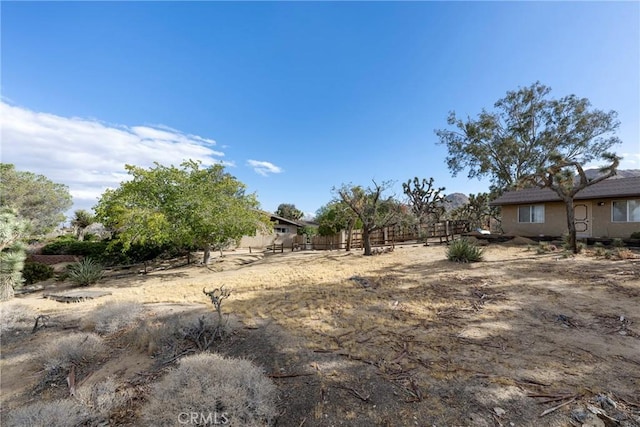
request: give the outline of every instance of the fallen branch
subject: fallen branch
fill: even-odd
[[[348,391],[353,395],[364,402],[369,402],[370,400],[370,394],[364,395],[359,392],[354,388],[343,386],[338,387]]]
[[[568,401],[546,410],[539,416],[542,417],[551,413],[571,403],[576,400],[578,396],[577,395],[572,398],[572,399]]]
[[[31,332],[32,334],[36,332],[39,328],[43,328],[47,327],[46,321],[47,322],[50,318],[50,316],[46,315],[38,315],[35,320],[35,323],[33,328]],[[39,326],[39,320],[42,320],[42,322]]]
[[[270,378],[290,378],[304,376],[310,376],[315,374],[313,373],[301,373],[285,374],[281,374],[276,373],[267,375]]]
[[[75,365],[72,365],[70,369],[69,375],[67,377],[67,382],[69,389],[69,395],[71,396],[75,396],[76,391],[75,376]]]

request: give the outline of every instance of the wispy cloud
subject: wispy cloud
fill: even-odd
[[[253,168],[255,172],[261,175],[266,176],[270,174],[275,174],[283,172],[283,169],[269,162],[265,161],[250,160],[247,161],[247,164]]]
[[[187,159],[201,160],[206,166],[217,162],[234,167],[233,163],[219,160],[225,153],[212,149],[216,144],[214,140],[195,135],[187,134],[165,126],[124,126],[108,124],[92,119],[62,117],[56,115],[36,112],[0,101],[0,116],[2,120],[2,162],[15,164],[17,169],[44,175],[53,181],[68,185],[76,204],[84,208],[91,208],[106,188],[114,188],[127,178],[124,168],[125,163],[145,167],[152,166],[154,161],[165,165],[176,165]]]

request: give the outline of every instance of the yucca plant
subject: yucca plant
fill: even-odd
[[[98,282],[103,276],[103,266],[89,258],[85,258],[80,262],[70,265],[68,272],[68,278],[73,282],[81,286],[86,286]]]
[[[483,250],[465,238],[454,241],[448,248],[447,255],[448,260],[457,262],[468,263],[481,261],[483,256]]]

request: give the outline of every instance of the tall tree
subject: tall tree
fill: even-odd
[[[28,225],[27,221],[17,216],[15,212],[5,209],[0,212],[0,301],[6,301],[14,297],[14,289],[19,288],[22,284],[22,271],[26,257],[24,240],[27,236]]]
[[[67,186],[53,182],[44,176],[24,171],[17,171],[13,164],[0,163],[0,207],[16,210],[18,216],[28,220],[31,235],[42,235],[52,230],[65,220],[64,212],[72,206],[72,199]]]
[[[433,186],[434,180],[433,176],[428,180],[424,179],[420,180],[415,176],[414,179],[402,184],[403,190],[408,199],[411,210],[418,220],[418,232],[421,233],[423,224],[427,224],[433,221],[437,221],[445,213],[445,200],[443,192],[445,191],[445,187],[436,188]]]
[[[350,251],[352,242],[352,230],[362,226],[358,218],[350,207],[346,203],[341,200],[334,200],[318,209],[315,220],[318,224],[318,234],[325,236],[333,235],[346,229],[347,234],[346,251]]]
[[[281,203],[277,208],[275,214],[284,218],[289,219],[295,221],[299,220],[305,215],[302,211],[296,208],[295,204]]]
[[[498,220],[499,208],[490,206],[489,203],[495,197],[489,193],[479,193],[477,194],[469,194],[467,203],[451,212],[451,216],[455,219],[460,219],[469,220],[471,228],[479,228],[490,227],[491,219]]]
[[[545,169],[541,169],[536,173],[525,179],[530,181],[543,188],[549,188],[555,192],[565,204],[566,215],[569,239],[569,246],[573,253],[578,253],[578,249],[575,222],[574,200],[575,196],[578,192],[591,185],[598,183],[615,175],[621,158],[612,153],[604,153],[600,156],[610,163],[602,167],[598,176],[592,179],[587,177],[580,162],[570,160],[557,153],[551,154],[551,164]]]
[[[482,110],[477,120],[469,119],[465,121],[456,118],[455,113],[450,114],[448,123],[455,126],[457,130],[436,130],[441,143],[447,146],[449,153],[447,160],[450,169],[454,175],[465,168],[469,169],[469,177],[491,176],[494,190],[500,191],[533,184],[551,189],[557,193],[566,204],[567,222],[572,250],[577,252],[573,198],[577,192],[615,174],[620,159],[608,150],[621,141],[615,134],[619,124],[616,111],[606,112],[592,108],[589,100],[572,95],[557,99],[548,98],[551,89],[537,82],[530,86],[511,92],[495,104],[496,111],[492,113]],[[595,161],[607,162],[600,177],[589,181],[582,168]]]
[[[95,209],[97,219],[117,231],[116,241],[122,242],[124,249],[128,249],[132,243],[171,244],[181,247],[197,247],[204,250],[203,263],[208,263],[211,249],[224,247],[229,241],[240,239],[244,235],[254,235],[258,229],[271,227],[268,216],[261,212],[255,194],[245,194],[245,185],[224,171],[224,166],[217,164],[203,169],[198,161],[185,161],[180,167],[156,165],[148,170],[127,164],[126,169],[132,179],[121,184],[118,189],[105,192]]]
[[[391,196],[384,196],[384,192],[391,186],[391,182],[385,182],[378,184],[373,180],[373,187],[364,188],[360,186],[356,186],[342,185],[339,189],[334,188],[333,191],[336,192],[340,200],[348,206],[362,223],[364,254],[366,256],[372,255],[370,235],[374,231],[392,225],[396,223],[401,212],[399,203]]]
[[[490,177],[493,187],[500,192],[515,188],[534,174],[550,165],[552,153],[560,154],[566,161],[577,161],[583,165],[602,158],[602,154],[621,141],[614,135],[619,125],[616,112],[592,109],[589,100],[570,95],[557,100],[549,98],[551,89],[537,81],[530,86],[507,92],[506,96],[494,104],[495,111],[490,112],[483,109],[476,119],[459,119],[454,112],[449,113],[448,124],[454,128],[435,130],[440,143],[446,145],[448,150],[447,164],[453,175],[467,169],[469,178]]]

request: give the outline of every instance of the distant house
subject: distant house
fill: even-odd
[[[268,233],[259,233],[255,236],[243,236],[238,247],[245,248],[251,247],[254,248],[263,248],[273,244],[283,244],[286,246],[291,246],[298,233],[298,229],[302,228],[304,225],[302,222],[290,220],[274,214],[269,214],[271,222],[273,223],[273,231]]]
[[[640,177],[611,178],[588,187],[577,193],[574,200],[576,232],[579,238],[593,237],[628,238],[632,232],[640,231]],[[489,204],[502,207],[502,229],[507,234],[525,236],[560,236],[568,232],[565,205],[554,191],[546,188],[530,188],[517,191],[507,192]]]

